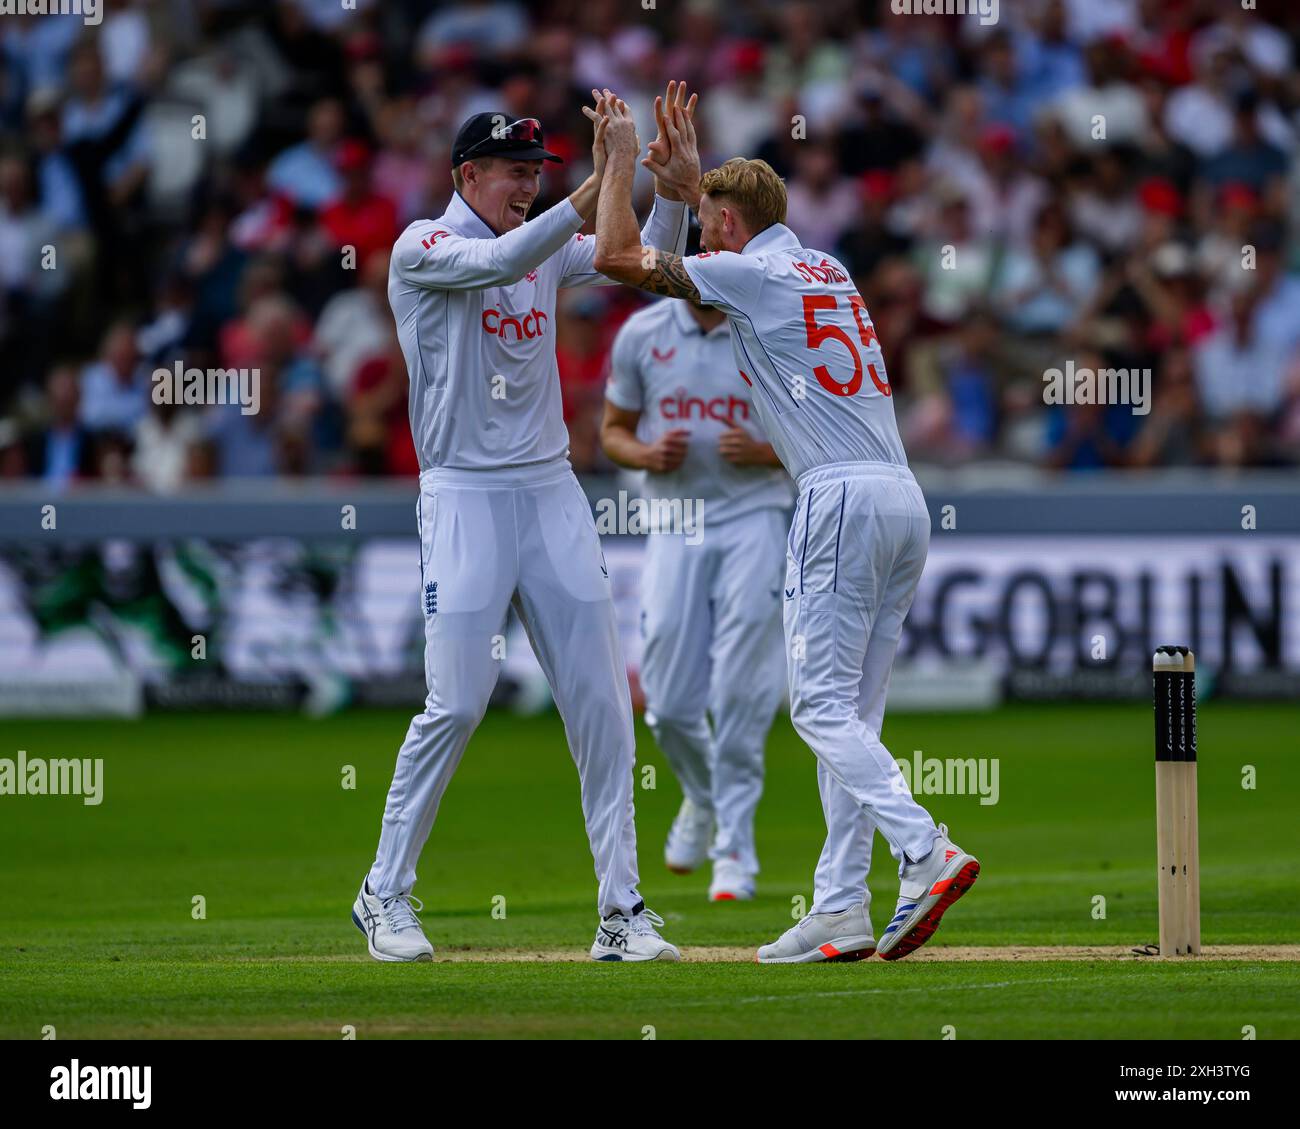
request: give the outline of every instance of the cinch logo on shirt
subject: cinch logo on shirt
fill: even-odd
[[[521,320],[503,315],[501,311],[493,306],[484,310],[482,317],[482,327],[486,333],[497,336],[504,340],[510,340],[513,332],[513,340],[532,339],[543,335],[548,317],[545,313],[534,308]]]
[[[749,405],[744,399],[733,396],[706,399],[688,396],[684,388],[679,388],[674,396],[665,397],[658,401],[662,418],[672,420],[711,419],[730,424],[749,419]]]

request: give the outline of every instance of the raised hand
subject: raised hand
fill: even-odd
[[[648,145],[649,156],[641,163],[653,171],[657,171],[656,166],[661,168],[669,163],[671,152],[671,147],[667,129],[666,112],[670,113],[675,109],[680,110],[692,119],[698,95],[693,93],[686,100],[686,83],[670,80],[667,84],[665,96],[655,96],[654,109],[657,128],[657,137]]]
[[[592,90],[596,108],[582,107],[583,112],[593,124],[593,175],[598,179],[603,176],[607,158],[605,139],[608,101],[599,91]]]
[[[659,132],[649,147],[649,154],[641,163],[665,185],[677,193],[693,207],[698,204],[699,193],[700,165],[693,116],[698,96],[693,94],[687,99],[685,82],[669,81],[664,98],[655,99],[655,114]]]
[[[633,161],[640,151],[640,143],[632,114],[626,103],[606,88],[601,92],[605,106],[606,127],[604,140],[608,157]]]

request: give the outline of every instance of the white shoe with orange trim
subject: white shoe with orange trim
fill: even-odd
[[[745,901],[754,899],[756,889],[754,877],[746,871],[736,858],[725,857],[714,861],[709,894],[710,901]]]
[[[776,941],[758,949],[755,960],[760,963],[799,963],[821,961],[855,961],[870,957],[876,948],[869,919],[861,903],[836,913],[807,915]]]
[[[670,871],[677,874],[689,874],[699,867],[708,857],[709,847],[714,831],[714,816],[712,811],[699,808],[688,798],[684,798],[672,825],[665,846],[665,864]]]
[[[905,866],[900,881],[900,895],[894,916],[884,932],[877,953],[886,960],[900,959],[927,942],[937,928],[945,912],[972,887],[980,872],[980,863],[950,841],[946,825],[939,824],[940,835],[927,858]]]

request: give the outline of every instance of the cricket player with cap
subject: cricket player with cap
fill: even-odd
[[[604,135],[608,158],[598,204],[596,269],[647,291],[715,306],[728,314],[736,363],[772,445],[799,488],[789,537],[783,599],[792,724],[816,754],[827,836],[815,874],[815,899],[808,915],[756,955],[761,963],[904,957],[930,938],[947,909],[973,885],[980,867],[914,799],[894,759],[879,738],[895,649],[927,555],[930,526],[925,500],[909,469],[896,425],[882,351],[865,306],[843,266],[826,253],[803,247],[785,223],[785,186],[766,162],[734,158],[694,183],[673,180],[672,185],[699,214],[705,253],[687,258],[641,246],[631,209],[631,184],[639,145],[631,115],[614,105]],[[870,920],[867,880],[873,830],[879,828],[899,865],[900,897],[877,946]],[[670,106],[664,128],[670,145],[694,146],[694,124]]]
[[[680,952],[657,932],[663,920],[647,909],[638,888],[633,799],[634,740],[630,696],[607,572],[589,504],[568,462],[554,339],[557,289],[605,281],[594,269],[595,240],[578,232],[595,210],[606,156],[602,138],[613,96],[606,90],[592,108],[594,172],[566,199],[526,223],[527,213],[539,192],[542,163],[560,159],[546,149],[540,122],[490,113],[474,115],[462,125],[451,150],[455,195],[443,216],[410,224],[392,249],[388,291],[409,375],[409,412],[421,468],[417,518],[420,543],[420,604],[425,626],[426,707],[410,723],[388,795],[376,858],[355,901],[352,915],[374,958],[385,961],[432,960],[433,950],[415,913],[416,866],[446,788],[486,707],[496,681],[509,606],[518,612],[554,694],[581,782],[581,800],[597,877],[600,923],[590,955],[601,961],[679,960]],[[679,198],[657,181],[659,192],[641,238],[659,249],[684,249],[688,217]],[[661,138],[655,152],[666,161],[695,160],[683,144],[671,156]]]
[[[766,738],[784,690],[780,602],[787,511],[792,497],[791,483],[757,423],[748,389],[737,379],[725,313],[696,302],[660,301],[636,313],[622,326],[613,343],[602,430],[603,446],[613,462],[642,472],[652,522],[641,580],[642,684],[646,701],[645,719],[680,782],[684,798],[665,845],[665,865],[675,873],[690,873],[711,857],[710,901],[753,899],[758,865],[753,822],[762,789]]]

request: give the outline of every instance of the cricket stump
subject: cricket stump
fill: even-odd
[[[1162,956],[1200,954],[1199,852],[1198,848],[1195,665],[1193,653],[1185,646],[1159,646],[1153,657],[1153,677],[1155,720],[1156,829],[1157,835],[1159,918],[1159,949]]]

